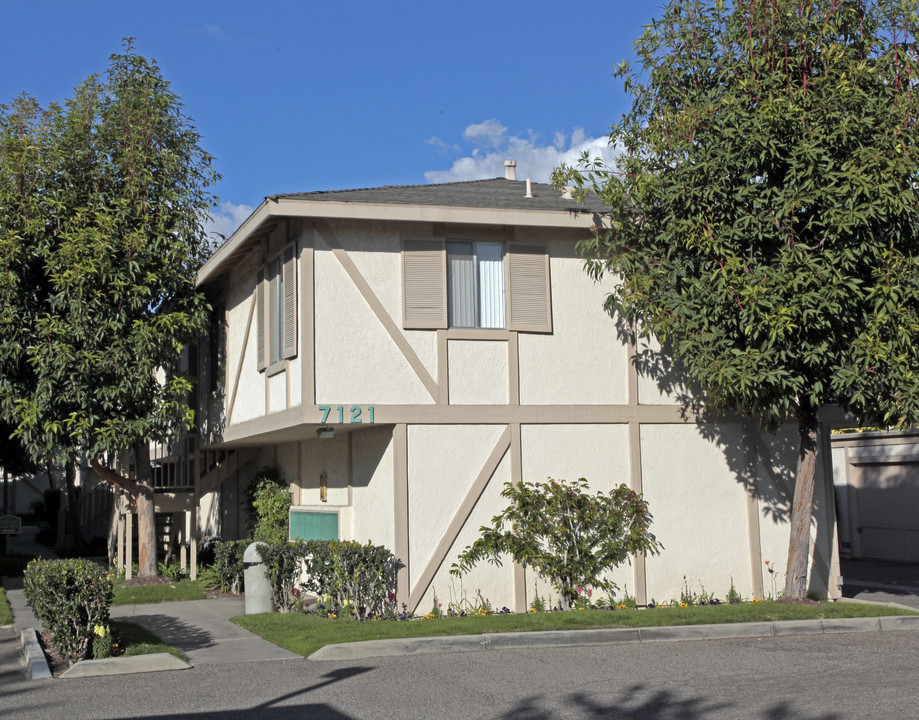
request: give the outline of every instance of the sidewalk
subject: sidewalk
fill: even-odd
[[[173,602],[145,605],[113,606],[110,615],[113,619],[122,619],[137,623],[154,633],[165,643],[184,651],[192,665],[242,663],[266,660],[295,659],[302,660],[302,657],[272,644],[230,622],[229,617],[246,613],[244,598],[222,598],[213,600]],[[17,639],[23,628],[43,629],[26,603],[22,578],[3,578],[3,584],[13,615],[13,630],[0,630],[0,673],[14,667],[23,667]],[[40,557],[53,558],[55,552],[35,541],[37,530],[34,526],[24,526],[22,534],[11,539],[11,551]]]

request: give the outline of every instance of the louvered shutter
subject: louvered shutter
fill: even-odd
[[[297,298],[296,247],[293,243],[284,250],[282,271],[283,277],[283,342],[282,358],[294,358],[297,354]]]
[[[548,332],[552,331],[548,256],[545,247],[510,244],[506,258],[508,265],[508,288],[509,306],[508,329],[517,331]]]
[[[265,300],[266,290],[265,273],[264,269],[259,269],[257,275],[255,316],[256,314],[257,356],[257,367],[259,371],[265,370],[267,366],[265,314]]]
[[[403,244],[403,287],[404,291],[403,312],[403,323],[405,328],[426,329],[446,328],[446,271],[444,241],[437,239],[406,239]]]

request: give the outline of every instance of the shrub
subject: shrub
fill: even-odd
[[[583,478],[573,482],[559,481],[550,478],[546,483],[506,482],[502,494],[511,504],[493,520],[492,527],[481,527],[481,537],[465,549],[451,569],[451,574],[462,576],[483,558],[500,564],[500,556],[506,553],[522,564],[531,566],[552,581],[559,592],[565,609],[573,607],[579,598],[578,587],[597,587],[612,593],[616,585],[602,577],[604,573],[627,559],[630,553],[657,553],[660,546],[650,529],[651,515],[643,498],[622,484],[607,494],[589,495],[587,481]]]
[[[251,507],[252,533],[253,540],[265,542],[271,545],[288,542],[289,537],[289,514],[292,498],[288,485],[280,477],[278,470],[273,468],[263,468],[254,479],[249,489]]]
[[[310,541],[305,543],[306,551],[305,557],[307,580],[303,584],[304,589],[318,595],[329,595],[337,609],[351,608],[358,619],[387,614],[386,610],[394,608],[397,585],[397,573],[402,564],[386,547],[369,544],[364,545],[354,541]]]
[[[98,564],[85,560],[71,559],[67,560],[34,560],[28,564],[24,576],[24,590],[27,601],[38,619],[49,631],[59,652],[69,661],[75,662],[86,657],[95,635],[95,626],[107,626],[113,595],[113,581]]]
[[[272,591],[272,599],[276,608],[281,612],[288,612],[302,609],[303,605],[300,597],[300,590],[297,585],[304,567],[304,561],[308,553],[307,544],[301,541],[291,541],[282,543],[258,545],[257,550],[265,566],[265,572]]]
[[[243,589],[243,555],[250,541],[244,540],[224,541],[215,543],[214,548],[215,568],[218,575],[220,592],[238,594]]]

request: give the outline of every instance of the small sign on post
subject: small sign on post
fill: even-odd
[[[4,515],[0,517],[0,534],[4,535],[4,550],[5,554],[10,554],[10,536],[20,534],[21,530],[21,517],[14,515]]]
[[[21,533],[21,517],[14,515],[4,515],[0,517],[0,534],[17,535]]]

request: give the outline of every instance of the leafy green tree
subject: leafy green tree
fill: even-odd
[[[192,386],[177,364],[184,347],[205,329],[208,308],[203,295],[194,289],[195,271],[208,254],[208,240],[202,224],[216,200],[208,189],[217,179],[210,156],[199,147],[199,136],[155,64],[133,53],[128,40],[123,54],[112,55],[106,75],[87,78],[63,107],[54,104],[45,109],[25,94],[0,110],[0,343],[0,409],[36,460],[56,451],[68,463],[85,451],[98,475],[130,493],[137,507],[139,535],[139,574],[156,574],[153,492],[150,479],[149,442],[164,442],[193,421],[186,397]],[[125,448],[134,448],[134,477],[112,470],[109,460]]]
[[[638,70],[623,61],[615,72],[632,98],[631,110],[612,126],[610,142],[621,151],[613,168],[583,158],[579,169],[560,168],[555,181],[593,190],[610,206],[609,224],[581,247],[595,279],[607,273],[617,279],[606,306],[642,332],[665,341],[713,409],[740,409],[773,430],[789,420],[798,423],[800,441],[791,526],[785,597],[805,596],[820,408],[837,403],[861,423],[903,427],[919,421],[916,351],[919,334],[919,131],[919,19],[916,0],[754,0],[740,4],[708,0],[672,0],[635,45]]]
[[[249,489],[251,512],[251,529],[252,539],[274,545],[287,543],[289,539],[289,513],[292,502],[292,496],[289,485],[281,477],[277,468],[263,468],[252,481]]]
[[[491,525],[480,528],[481,536],[460,555],[450,572],[455,575],[463,575],[482,559],[500,563],[500,554],[508,554],[517,562],[534,568],[556,585],[565,607],[572,607],[578,596],[578,586],[591,586],[612,592],[616,586],[603,575],[627,559],[630,553],[657,553],[659,544],[649,530],[651,519],[647,504],[641,497],[623,484],[606,494],[590,495],[586,479],[569,482],[549,479],[544,483],[517,482],[505,484],[502,495],[511,502],[502,513],[494,517]]]

